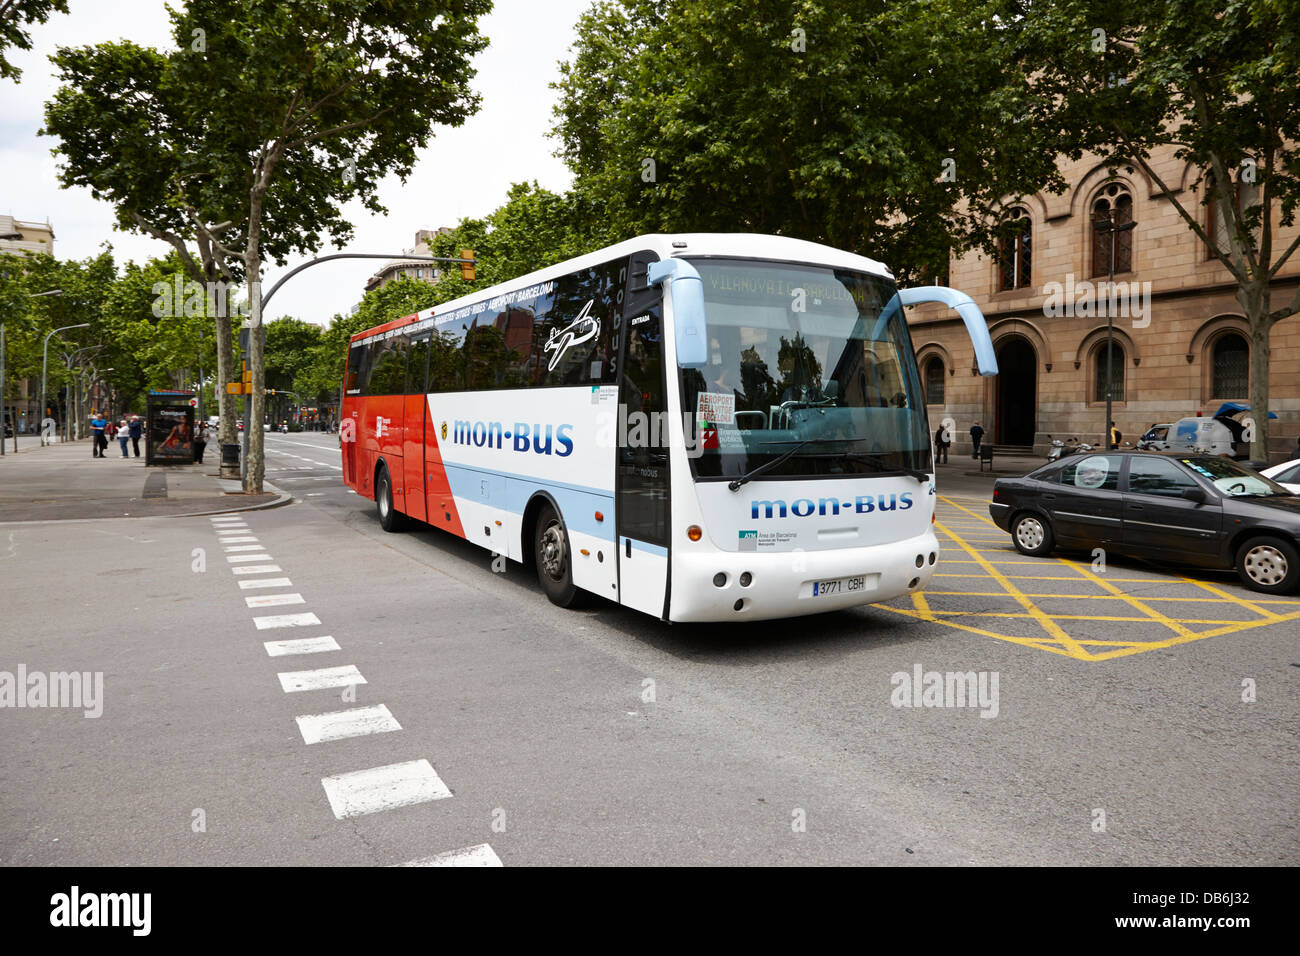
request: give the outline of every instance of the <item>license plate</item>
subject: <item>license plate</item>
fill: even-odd
[[[812,596],[816,597],[848,594],[864,590],[866,586],[866,576],[855,576],[843,578],[812,582]]]

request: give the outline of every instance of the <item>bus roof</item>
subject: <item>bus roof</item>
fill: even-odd
[[[642,235],[501,283],[488,289],[483,289],[353,335],[349,342],[365,339],[481,301],[489,291],[495,296],[561,277],[570,273],[639,251],[651,251],[662,257],[728,257],[796,262],[843,268],[893,278],[887,267],[876,260],[821,244],[794,238],[748,233],[679,233]]]

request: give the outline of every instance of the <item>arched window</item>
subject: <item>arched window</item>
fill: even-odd
[[[1114,341],[1110,355],[1111,384],[1110,397],[1111,402],[1123,402],[1125,393],[1125,350],[1120,343]],[[1094,355],[1094,401],[1100,403],[1106,402],[1107,370],[1107,344],[1103,341],[1096,349]]]
[[[1212,354],[1212,398],[1239,399],[1248,397],[1249,387],[1249,347],[1245,339],[1238,333],[1228,333],[1218,338],[1213,345]]]
[[[927,405],[945,405],[945,371],[944,364],[941,358],[936,356],[928,359],[924,367],[925,397]]]
[[[1118,183],[1112,183],[1102,188],[1091,205],[1092,259],[1091,275],[1095,277],[1107,275],[1111,272],[1111,250],[1112,236],[1107,226],[1112,220],[1118,225],[1133,221],[1133,199],[1126,187]],[[1132,272],[1133,229],[1114,234],[1115,273]]]
[[[1221,215],[1221,210],[1214,191],[1215,177],[1212,172],[1206,174],[1205,181],[1207,215],[1206,230],[1213,238],[1216,246],[1226,254],[1229,250],[1229,227],[1226,216]],[[1234,180],[1233,198],[1238,214],[1249,214],[1254,207],[1260,204],[1259,182],[1246,182],[1238,175]],[[1257,246],[1261,230],[1257,227],[1251,231]],[[1214,250],[1206,249],[1206,258],[1215,258]]]
[[[999,276],[999,291],[1006,291],[1028,286],[1032,278],[1032,236],[1031,223],[1027,209],[1017,208],[1012,210],[1002,228],[1002,236],[1000,241]]]

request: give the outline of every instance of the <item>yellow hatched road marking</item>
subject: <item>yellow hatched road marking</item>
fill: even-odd
[[[1063,629],[1025,595],[991,563],[983,562],[986,570],[1005,591],[1032,615],[1038,624],[1061,644],[1068,656],[1085,658],[1089,656]],[[966,545],[956,534],[947,530],[945,526],[936,522],[936,527],[948,535],[973,558],[979,561],[983,561],[975,550]]]
[[[875,605],[893,613],[1086,661],[1108,660],[1221,635],[1238,633],[1265,625],[1300,620],[1300,611],[1285,613],[1272,610],[1267,606],[1300,607],[1300,599],[1245,599],[1213,584],[1174,574],[1175,583],[1190,585],[1213,597],[1131,596],[1113,585],[1122,583],[1149,584],[1169,583],[1171,577],[1154,572],[1150,578],[1100,577],[1093,572],[1090,563],[1064,558],[1019,560],[1019,553],[1009,548],[978,548],[973,545],[1006,541],[1005,537],[989,539],[976,536],[997,524],[953,499],[982,503],[985,499],[956,496],[940,496],[940,501],[960,513],[953,522],[936,523],[936,529],[954,542],[967,557],[942,559],[948,564],[977,564],[979,571],[937,574],[947,578],[990,578],[1005,590],[999,592],[934,590],[912,594],[912,609]],[[1164,639],[1153,641],[1074,639],[1053,621],[1067,620],[1160,624],[1174,633]],[[1258,616],[1253,619],[1240,621],[1168,617],[1148,604],[1163,601],[1218,604],[1231,603]],[[1033,601],[1042,600],[1117,600],[1126,602],[1145,616],[1099,615],[1048,615]],[[952,611],[932,609],[926,596],[1009,598],[1017,602],[1023,611]],[[1030,637],[1004,634],[956,621],[954,617],[978,617],[1033,621],[1050,636]],[[1095,585],[1106,593],[1087,594],[1023,592],[1011,582],[1018,580],[1064,581]],[[1039,570],[1058,569],[1066,573],[1049,575],[1005,573],[1000,569],[1035,565]],[[1184,625],[1221,625],[1197,633]],[[964,538],[958,531],[971,533]]]

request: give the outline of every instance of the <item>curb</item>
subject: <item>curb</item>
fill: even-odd
[[[285,506],[294,502],[294,498],[292,494],[285,492],[269,482],[263,481],[264,487],[278,494],[274,500],[257,504],[203,511],[154,517],[178,518],[268,510]]]

